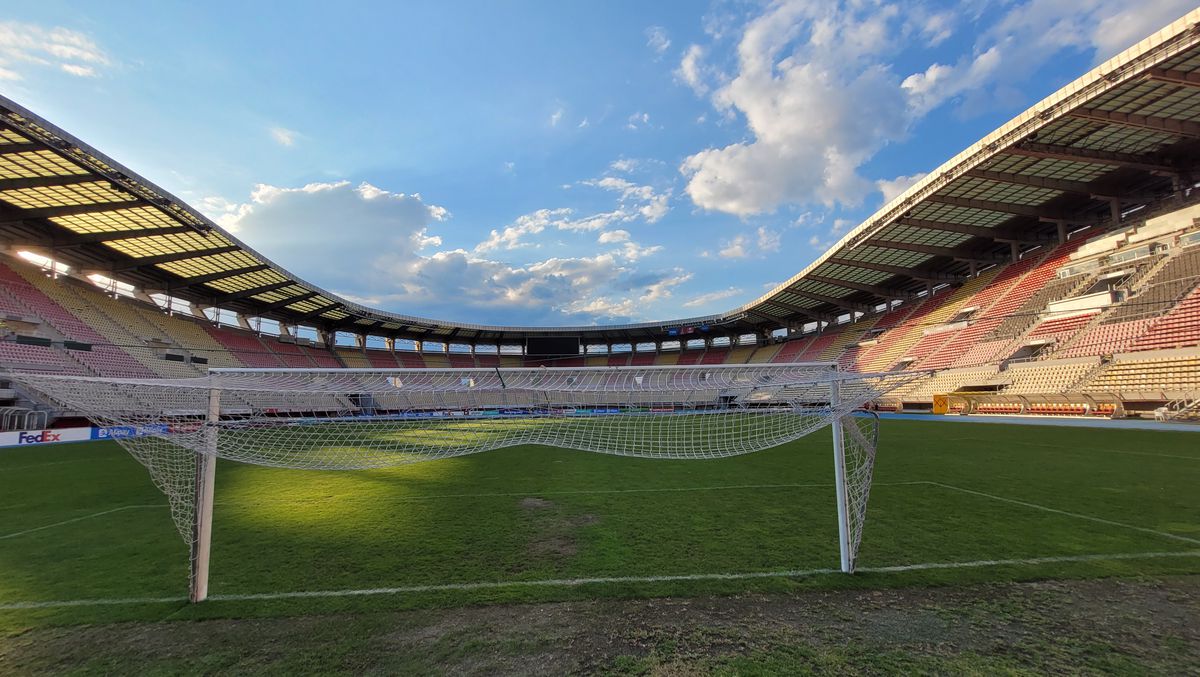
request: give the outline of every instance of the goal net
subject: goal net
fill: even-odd
[[[282,468],[337,470],[385,468],[531,443],[609,454],[666,459],[712,459],[770,449],[833,424],[842,570],[853,571],[864,523],[878,434],[876,417],[859,411],[863,405],[923,375],[917,372],[857,373],[839,371],[835,364],[785,364],[575,368],[369,369],[213,369],[207,377],[184,379],[121,379],[53,375],[13,374],[16,381],[101,427],[148,469],[155,484],[167,495],[175,524],[193,554],[193,599],[203,599],[207,567],[207,549],[216,458]]]

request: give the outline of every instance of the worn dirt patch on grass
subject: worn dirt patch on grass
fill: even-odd
[[[77,671],[84,673],[157,672],[245,674],[254,672],[327,673],[571,674],[596,672],[669,675],[753,671],[789,673],[972,672],[1136,672],[1183,675],[1200,663],[1200,575],[1155,581],[1109,580],[714,597],[592,601],[266,619],[158,622],[33,629],[0,638],[0,674]]]

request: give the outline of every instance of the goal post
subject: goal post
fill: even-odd
[[[81,413],[103,428],[147,468],[154,482],[167,495],[177,528],[187,544],[191,560],[190,598],[197,603],[207,598],[217,458],[279,468],[338,470],[386,468],[531,443],[609,454],[662,459],[713,459],[758,452],[832,426],[840,571],[853,572],[862,533],[878,437],[878,418],[860,409],[886,393],[925,375],[921,372],[856,373],[839,370],[835,363],[762,364],[617,367],[386,369],[214,369],[205,377],[182,379],[118,379],[76,376],[13,374],[16,381],[70,411]]]
[[[207,599],[215,491],[215,480],[217,461],[219,425],[221,414],[221,391],[216,388],[210,388],[204,433],[204,452],[195,454],[195,490],[194,535],[189,547],[191,568],[189,597],[191,602],[200,602]]]

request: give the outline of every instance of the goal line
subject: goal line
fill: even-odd
[[[611,584],[642,584],[814,577],[840,573],[839,569],[819,568],[815,569],[755,572],[599,577],[518,581],[474,582],[357,589],[217,594],[208,596],[210,601],[241,602],[320,598],[343,598],[532,587],[576,587]],[[1200,558],[1200,550],[1169,552],[1108,553],[1022,558],[920,563],[872,567],[858,567],[857,572],[883,575],[930,570],[969,569],[1021,566],[1182,558]],[[0,611],[11,611],[79,607],[163,604],[183,604],[189,598],[163,596],[40,601],[0,602]]]

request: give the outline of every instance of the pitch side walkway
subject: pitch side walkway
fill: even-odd
[[[1188,423],[1174,423],[1143,420],[1121,420],[1043,416],[954,415],[912,414],[879,412],[880,418],[885,419],[962,423],[997,423],[1042,426],[1086,427],[1097,428],[1192,432],[1200,432],[1200,425]]]

